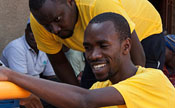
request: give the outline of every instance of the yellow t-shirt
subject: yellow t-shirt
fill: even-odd
[[[122,4],[129,16],[136,25],[135,28],[136,31],[139,39],[140,41],[151,35],[156,34],[158,34],[162,32],[162,23],[161,18],[159,14],[155,8],[153,6],[148,0],[121,0]]]
[[[125,101],[126,105],[115,106],[105,107],[104,108],[147,108],[175,108],[175,89],[168,79],[163,73],[162,71],[156,69],[139,67],[138,70],[134,76],[127,79],[116,84],[112,85],[110,81],[100,82],[95,83],[91,88],[91,89],[102,88],[107,87],[111,85],[119,91],[123,97]]]
[[[114,12],[119,14],[125,17],[129,23],[131,29],[131,33],[134,30],[135,26],[135,25],[131,20],[125,11],[125,10],[122,5],[120,0],[75,0],[78,8],[79,13],[77,25],[76,23],[73,36],[67,39],[62,39],[55,35],[45,30],[43,26],[38,23],[32,15],[32,13],[30,18],[31,20],[31,24],[32,30],[34,34],[37,45],[39,49],[49,54],[54,54],[60,51],[62,47],[62,44],[64,44],[68,47],[73,49],[81,51],[85,51],[83,46],[84,32],[85,29],[91,19],[97,15],[106,12]]]

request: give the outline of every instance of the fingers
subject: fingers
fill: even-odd
[[[27,108],[43,108],[43,106],[39,98],[36,96],[32,94],[31,95],[31,96],[27,98],[23,99],[20,100],[20,105],[22,105],[26,107]]]
[[[43,108],[43,106],[40,100],[36,100],[33,104],[35,108]]]

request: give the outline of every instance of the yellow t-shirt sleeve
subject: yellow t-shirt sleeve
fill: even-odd
[[[145,74],[143,74],[137,75],[119,83],[112,86],[115,88],[120,92],[124,99],[127,107],[130,108],[174,108],[175,106],[175,90],[174,88],[169,81],[163,74],[162,72],[158,71],[150,71]]]
[[[130,18],[123,7],[120,1],[118,0],[96,0],[96,2],[95,2],[93,7],[92,5],[92,10],[91,10],[93,18],[94,17],[99,14],[101,14],[105,12],[112,12],[122,15],[128,22],[130,27],[131,33],[132,33],[135,28],[135,24],[134,23]]]
[[[42,25],[39,24],[33,16],[34,15],[30,14],[30,22],[32,30],[33,33],[37,44],[38,49],[46,53],[51,54],[55,54],[59,52],[60,51],[62,47],[62,43],[58,42],[58,37],[51,33],[46,30],[45,29]]]

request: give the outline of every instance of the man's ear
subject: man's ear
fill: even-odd
[[[26,27],[25,32],[25,34],[28,32]]]
[[[122,43],[122,52],[124,55],[128,55],[126,54],[130,53],[131,45],[131,40],[132,39],[129,38],[125,39]]]

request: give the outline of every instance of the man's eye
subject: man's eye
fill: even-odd
[[[86,51],[87,49],[89,48],[85,46],[84,47]]]
[[[88,46],[84,46],[85,50],[89,50],[91,48]]]
[[[106,48],[110,45],[102,44],[104,45],[100,45],[101,48]]]
[[[60,15],[59,18],[58,16],[55,20],[55,22],[59,22],[61,19]]]

